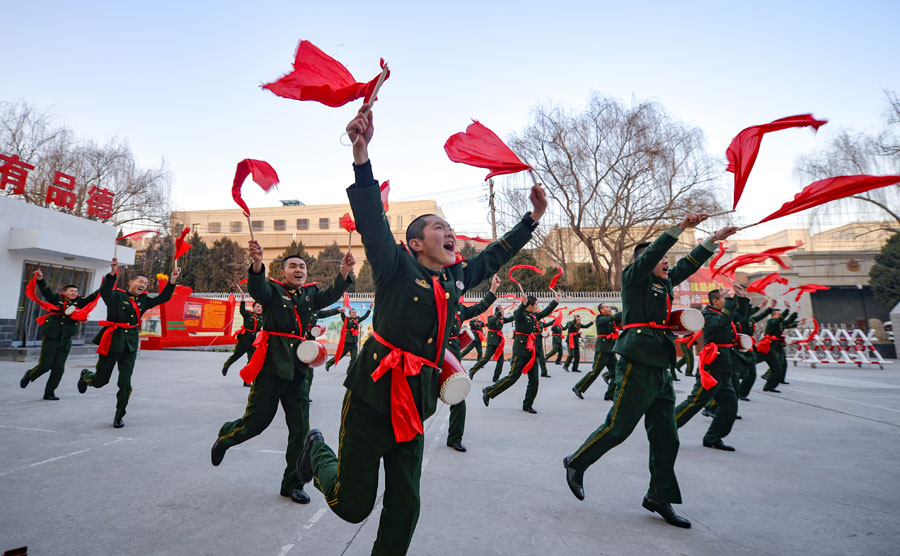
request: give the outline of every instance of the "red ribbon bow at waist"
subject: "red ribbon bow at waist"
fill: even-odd
[[[257,376],[261,370],[265,361],[268,347],[268,340],[270,335],[293,338],[303,340],[301,336],[289,333],[285,333],[263,330],[258,332],[254,341],[253,345],[256,349],[247,365],[242,368],[239,374],[245,383],[251,383]]]
[[[619,337],[619,333],[620,332],[616,331],[615,332],[608,334],[599,334],[597,335],[597,339],[609,340],[614,340],[618,338]]]
[[[715,361],[719,354],[719,348],[733,348],[736,344],[719,344],[709,343],[704,346],[699,355],[699,371],[701,382],[701,386],[708,391],[719,383],[704,367]]]
[[[763,354],[769,354],[771,347],[771,342],[775,342],[784,343],[784,339],[779,337],[766,334],[756,345],[757,351]]]
[[[419,375],[423,366],[435,367],[434,363],[422,357],[393,346],[377,333],[373,331],[373,337],[380,343],[391,350],[381,361],[371,376],[375,383],[391,369],[391,420],[396,442],[403,442],[410,441],[419,434],[423,434],[423,425],[406,377]]]
[[[657,322],[648,322],[646,323],[633,323],[625,325],[622,328],[623,330],[637,327],[648,327],[657,329],[672,330],[675,328],[670,325],[655,323]]]
[[[522,369],[522,374],[527,374],[533,366],[535,361],[536,354],[533,334],[527,333],[518,332],[514,332],[514,335],[526,336],[526,349],[530,351],[531,355],[530,359]]]
[[[116,329],[129,329],[137,327],[139,324],[129,324],[103,320],[98,323],[101,327],[105,327],[96,352],[101,355],[108,355],[113,335]]]
[[[580,335],[580,333],[578,332],[568,332],[567,345],[568,349],[574,349],[574,345],[577,339]]]
[[[505,336],[498,332],[494,332],[498,334],[500,341],[492,357],[492,361],[496,361],[503,356],[505,347]]]

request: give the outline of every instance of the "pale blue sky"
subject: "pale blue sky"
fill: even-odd
[[[393,72],[376,107],[376,137],[370,152],[378,179],[391,179],[394,199],[437,198],[459,232],[486,234],[485,205],[476,201],[485,171],[450,163],[442,149],[444,141],[476,117],[502,137],[523,127],[536,104],[583,105],[592,90],[624,99],[656,99],[673,115],[705,130],[709,152],[723,159],[723,184],[732,182],[724,173],[724,150],[742,127],[806,111],[831,121],[816,136],[807,130],[790,130],[768,135],[741,204],[744,224],[770,212],[804,186],[793,175],[793,161],[841,127],[870,130],[879,125],[884,107],[883,88],[900,91],[899,2],[465,2],[168,2],[5,2],[2,10],[5,72],[0,84],[0,100],[23,99],[50,110],[80,135],[103,141],[114,135],[128,139],[141,164],[155,166],[164,157],[173,172],[175,209],[230,208],[229,188],[236,162],[247,157],[269,160],[282,178],[280,190],[266,197],[253,185],[245,197],[251,207],[277,204],[278,198],[297,198],[309,204],[345,201],[344,187],[352,181],[350,149],[339,144],[343,127],[358,107],[356,103],[337,109],[278,98],[257,86],[289,71],[297,41],[305,38],[339,59],[362,82],[377,74],[379,56],[389,61]],[[473,186],[456,195],[444,192],[463,186]]]

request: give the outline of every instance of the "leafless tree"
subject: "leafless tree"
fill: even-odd
[[[839,129],[822,148],[799,158],[795,166],[795,171],[800,177],[814,181],[840,175],[863,174],[900,174],[900,99],[894,91],[884,91],[887,98],[884,129],[878,134]],[[900,186],[896,185],[874,190],[823,206],[814,213],[819,216],[832,212],[844,213],[848,210],[863,210],[874,205],[897,223],[886,228],[892,231],[900,231]]]
[[[548,221],[538,240],[542,248],[557,264],[565,266],[572,262],[564,236],[571,232],[586,249],[595,273],[605,274],[607,284],[619,288],[621,273],[634,246],[655,237],[689,211],[715,212],[720,205],[715,192],[714,179],[722,174],[704,149],[704,136],[699,129],[671,119],[657,102],[640,102],[628,107],[618,100],[594,93],[583,110],[571,110],[558,107],[538,107],[534,112],[534,121],[509,141],[512,149],[534,168],[553,202]],[[525,188],[510,181],[501,193],[503,215],[519,214],[525,203]]]
[[[126,141],[114,138],[101,145],[92,140],[78,140],[70,129],[58,123],[51,114],[39,111],[24,101],[0,102],[0,154],[15,155],[36,168],[29,172],[23,199],[30,203],[46,207],[47,189],[52,185],[57,171],[73,176],[76,184],[76,202],[73,210],[61,209],[79,216],[88,217],[88,193],[94,186],[111,191],[115,196],[109,223],[118,226],[134,223],[163,227],[168,224],[170,204],[170,174],[163,161],[157,169],[139,168]],[[8,188],[3,193],[11,194]]]

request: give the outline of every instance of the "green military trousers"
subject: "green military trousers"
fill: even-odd
[[[499,344],[493,345],[488,344],[485,351],[484,355],[469,372],[470,378],[473,378],[475,373],[486,365],[491,359],[499,347]],[[501,351],[496,363],[492,380],[495,382],[500,378],[504,364],[504,355]]]
[[[591,370],[581,379],[576,383],[575,387],[580,393],[585,393],[605,368],[614,375],[615,371],[614,365],[615,357],[611,352],[604,352],[596,350]],[[611,378],[610,382],[611,386],[614,382]]]
[[[756,379],[757,374],[756,369],[756,363],[758,360],[758,354],[755,349],[746,354],[747,360],[743,361],[744,371],[737,394],[738,393],[739,398],[744,398],[748,396]]]
[[[449,424],[448,429],[447,444],[461,443],[465,428],[466,408],[465,399],[459,403],[450,406]]]
[[[650,445],[649,466],[651,476],[647,496],[659,502],[682,503],[681,494],[674,471],[674,466],[679,446],[678,434],[674,416],[675,400],[671,377],[666,367],[655,367],[628,360],[624,356],[617,359],[615,399],[603,425],[590,434],[581,447],[571,455],[569,465],[578,471],[584,471],[607,452],[626,440],[643,416],[647,437]]]
[[[222,370],[223,375],[226,375],[231,365],[235,362],[239,360],[242,356],[247,355],[248,363],[256,349],[253,345],[254,338],[252,338],[248,341],[238,340],[238,341],[232,354],[226,361]]]
[[[763,355],[763,359],[767,364],[769,368],[767,381],[763,389],[774,389],[785,379],[787,362],[783,347],[779,342],[772,341],[769,353]]]
[[[556,360],[555,362],[558,366],[561,362],[563,353],[562,342],[560,337],[554,336],[553,338],[551,351],[546,354],[546,360],[551,360],[555,354]]]
[[[482,357],[482,347],[481,342],[476,335],[476,339],[471,342],[466,348],[462,350],[459,357],[460,361],[465,357],[467,353],[473,349],[477,350],[476,351],[476,360],[480,360]]]
[[[71,338],[62,339],[45,337],[42,341],[41,351],[38,364],[28,372],[29,381],[33,382],[46,372],[50,371],[50,375],[45,386],[44,397],[54,396],[63,375],[67,358],[71,348]]]
[[[580,361],[580,343],[576,340],[573,348],[567,350],[567,357],[562,367],[567,370],[571,364],[572,368],[571,369],[572,372],[579,372],[578,368]]]
[[[286,465],[281,485],[281,492],[288,492],[302,486],[296,470],[296,462],[302,449],[305,436],[309,429],[309,381],[307,375],[295,370],[292,380],[283,379],[273,374],[260,373],[253,382],[248,397],[245,413],[240,419],[224,423],[218,432],[218,442],[226,449],[251,439],[264,431],[274,418],[279,402],[283,409],[288,430],[288,440],[285,457]]]
[[[356,524],[367,518],[374,506],[377,497],[380,461],[384,461],[385,486],[382,511],[376,540],[371,555],[396,556],[406,554],[419,517],[420,503],[420,483],[424,441],[422,434],[407,442],[395,441],[390,415],[381,414],[348,391],[344,398],[337,456],[325,442],[314,443],[309,452],[315,487],[323,493],[331,510],[343,520]]]
[[[539,335],[535,340],[535,365],[540,367],[540,376],[545,377],[550,377],[546,365],[546,357],[544,351],[543,343],[543,339]]]
[[[710,370],[710,374],[718,381],[714,387],[708,390],[702,388],[699,371],[692,392],[675,410],[676,424],[680,428],[702,409],[709,401],[714,401],[716,412],[712,422],[703,438],[703,443],[712,443],[725,437],[730,433],[736,417],[738,403],[733,372]]]
[[[356,359],[358,355],[358,342],[347,342],[346,340],[339,358],[337,355],[329,359],[326,364],[326,370],[330,370],[330,368],[336,364],[336,358],[338,360],[348,353],[350,354],[350,364],[352,364]]]
[[[523,375],[522,371],[532,356],[513,354],[511,369],[508,375],[504,377],[490,386],[486,387],[484,391],[491,399],[495,398],[508,389]],[[525,396],[523,403],[523,410],[532,409],[538,391],[539,381],[539,372],[537,359],[535,355],[535,360],[532,366],[527,373],[528,379]]]
[[[121,352],[111,352],[106,355],[100,355],[94,372],[85,373],[82,378],[87,385],[96,388],[101,388],[109,382],[114,367],[118,369],[117,390],[117,401],[115,419],[122,419],[126,413],[126,407],[132,391],[131,382],[135,363],[138,352],[127,349]]]

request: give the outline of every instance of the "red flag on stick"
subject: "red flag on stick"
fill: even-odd
[[[244,159],[237,164],[235,176],[233,181],[232,194],[234,200],[243,210],[245,214],[249,216],[250,212],[249,208],[243,200],[241,194],[241,189],[246,177],[252,173],[252,179],[256,183],[266,192],[279,183],[279,179],[275,171],[270,164],[264,161],[251,159]]]
[[[362,98],[369,102],[379,80],[380,74],[367,83],[357,82],[350,72],[341,63],[324,53],[309,41],[302,40],[296,50],[293,70],[276,81],[261,86],[280,97],[304,101],[309,100],[319,102],[331,107],[342,106],[356,99]],[[383,58],[379,64],[383,70],[385,65]],[[386,80],[390,74],[389,70],[383,79]]]
[[[383,204],[384,212],[387,213],[389,209],[389,203],[388,199],[390,191],[389,180],[385,180],[380,186],[380,192],[381,200]]]
[[[351,307],[350,305],[350,301],[348,292],[344,292],[343,297],[343,307],[349,310]]]
[[[445,152],[452,161],[490,170],[485,180],[497,175],[514,173],[533,169],[530,165],[526,164],[493,132],[477,121],[473,121],[465,131],[452,135],[446,142],[444,146]]]
[[[874,189],[900,183],[900,175],[875,176],[869,175],[846,175],[828,178],[814,182],[803,189],[800,193],[796,194],[793,200],[783,204],[781,208],[758,222],[759,224],[824,204],[831,201],[859,194]]]
[[[151,234],[155,234],[156,236],[160,236],[160,232],[155,230],[142,230],[135,232],[131,233],[118,238],[118,240],[131,239],[135,240],[143,238]]]
[[[798,286],[787,289],[786,294],[792,291],[796,291],[798,292],[795,298],[795,302],[800,300],[804,293],[811,293],[817,291],[822,291],[830,289],[830,287],[816,284],[807,284]]]
[[[753,282],[747,287],[747,291],[760,294],[765,295],[765,288],[774,283],[779,283],[783,285],[787,285],[789,281],[785,278],[780,276],[779,272],[773,272],[764,277]]]
[[[349,233],[351,233],[356,230],[356,226],[349,213],[349,211],[343,215],[339,221],[339,225]]]
[[[810,114],[804,114],[784,118],[765,124],[749,127],[740,132],[732,141],[726,152],[729,163],[726,170],[735,174],[734,183],[733,208],[736,208],[759,151],[762,138],[765,133],[795,127],[804,127],[811,126],[816,130],[827,122],[827,120],[817,120]]]
[[[189,250],[192,248],[192,245],[186,242],[185,239],[186,235],[190,232],[190,227],[185,227],[178,238],[176,238],[175,243],[175,250],[176,248],[174,259],[176,260],[185,254]]]

